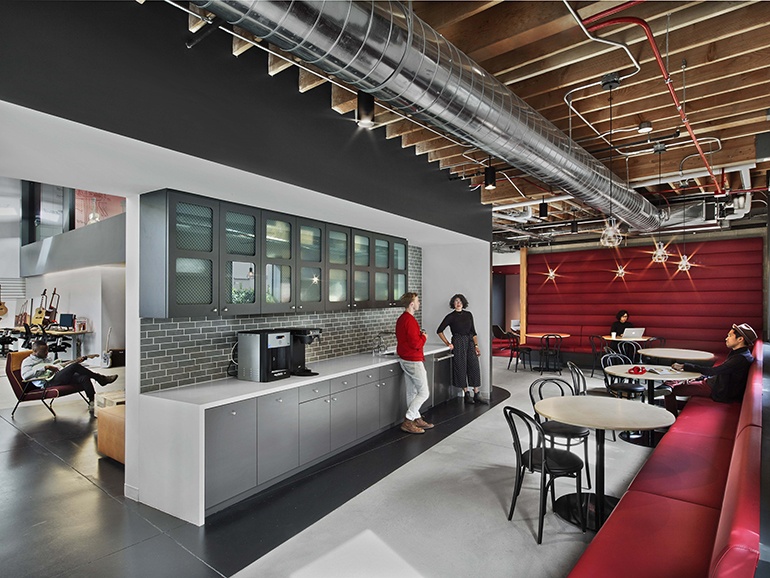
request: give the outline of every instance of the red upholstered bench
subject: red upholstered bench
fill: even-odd
[[[723,404],[700,398],[691,399],[638,474],[608,519],[569,574],[570,578],[636,577],[677,578],[753,578],[759,555],[759,521],[762,388],[762,344],[758,342],[754,349],[755,362],[750,371],[743,403]]]

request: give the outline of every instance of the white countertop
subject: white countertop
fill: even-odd
[[[369,369],[390,365],[398,362],[398,356],[375,356],[369,352],[309,363],[309,368],[319,374],[315,376],[303,377],[294,376],[270,382],[257,382],[241,380],[231,377],[166,390],[144,393],[144,396],[197,405],[203,408],[215,407],[251,398],[296,388],[316,382],[323,381]],[[443,344],[425,344],[424,351],[425,356],[449,350],[447,346]]]

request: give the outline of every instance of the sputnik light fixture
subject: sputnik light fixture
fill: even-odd
[[[686,253],[686,233],[685,229],[686,207],[683,202],[682,213],[682,217],[683,227],[682,231],[683,237],[683,244],[682,253],[679,261],[677,265],[678,271],[685,272],[689,271],[691,267],[691,263]]]
[[[626,271],[623,265],[618,265],[616,270],[615,271],[615,276],[618,278],[624,278]]]

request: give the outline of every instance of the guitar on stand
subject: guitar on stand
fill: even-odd
[[[55,287],[50,299],[42,324],[46,326],[55,323],[58,310],[58,306],[60,298],[60,294],[58,294]]]
[[[0,317],[8,313],[8,310],[5,304],[2,300],[2,297],[0,292]],[[1,290],[1,285],[0,288]]]
[[[112,353],[109,349],[109,343],[112,327],[109,327],[104,350],[101,357],[101,367],[108,368],[112,366]]]
[[[14,327],[23,327],[23,325],[29,323],[29,315],[26,310],[29,300],[25,300],[22,304],[17,310],[14,321]]]
[[[46,316],[47,306],[47,302],[48,302],[46,294],[47,289],[44,289],[41,295],[41,301],[40,305],[36,308],[31,316],[31,324],[36,325],[42,325],[44,320]]]

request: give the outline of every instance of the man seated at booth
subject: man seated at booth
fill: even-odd
[[[701,378],[684,382],[668,382],[673,388],[672,393],[665,397],[666,409],[677,416],[677,407],[676,396],[698,396],[709,397],[715,401],[726,403],[741,400],[744,394],[750,366],[755,361],[750,351],[757,339],[757,334],[749,324],[745,323],[739,325],[733,324],[725,339],[725,343],[730,351],[725,361],[721,364],[711,367],[688,363],[681,364],[677,363],[671,364],[674,369],[701,373]]]

